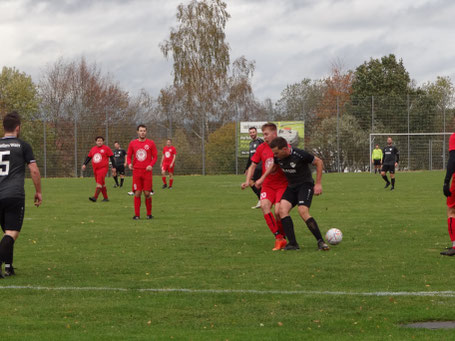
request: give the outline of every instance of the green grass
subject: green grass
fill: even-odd
[[[43,207],[32,208],[32,185],[27,181],[26,221],[15,247],[15,263],[17,276],[0,280],[0,286],[26,286],[56,288],[123,288],[129,290],[60,290],[0,289],[1,338],[8,340],[171,340],[321,340],[451,339],[453,332],[449,330],[436,331],[401,328],[398,324],[413,321],[455,319],[455,298],[441,297],[328,295],[305,293],[292,295],[271,293],[145,292],[138,289],[182,288],[198,290],[317,291],[353,292],[441,291],[454,289],[455,275],[453,270],[455,259],[438,255],[448,243],[445,202],[442,192],[443,172],[397,173],[396,191],[384,190],[382,178],[369,174],[330,174],[323,177],[323,195],[314,199],[311,211],[324,233],[333,226],[344,232],[344,241],[329,252],[317,252],[314,238],[300,219],[293,214],[298,242],[304,247],[298,252],[272,252],[273,237],[266,226],[260,210],[250,210],[256,201],[252,191],[240,191],[241,176],[177,176],[174,190],[161,190],[161,180],[155,177],[155,195],[153,199],[153,221],[133,221],[133,199],[125,194],[131,185],[128,177],[125,189],[112,189],[113,179],[108,179],[110,203],[88,201],[94,190],[93,179],[43,179],[44,196]]]

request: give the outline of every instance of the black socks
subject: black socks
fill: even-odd
[[[297,244],[295,235],[293,222],[290,216],[287,216],[281,219],[283,229],[290,245],[296,245]]]
[[[13,259],[13,248],[15,240],[10,236],[8,235],[4,235],[4,236],[0,242],[0,265],[1,263],[10,264],[11,266]]]
[[[310,217],[309,219],[305,221],[306,224],[308,228],[317,240],[317,241],[322,240],[323,240],[322,236],[316,221],[315,221],[313,217]]]

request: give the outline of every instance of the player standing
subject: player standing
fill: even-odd
[[[267,225],[275,237],[275,244],[273,251],[283,249],[286,245],[285,235],[283,229],[279,215],[279,203],[282,195],[286,189],[288,183],[282,170],[274,164],[274,160],[273,153],[269,145],[273,139],[277,137],[277,128],[275,124],[271,123],[267,123],[262,126],[263,135],[265,142],[257,146],[256,153],[251,157],[252,163],[247,172],[245,181],[241,186],[242,189],[249,187],[251,179],[258,164],[262,161],[262,177],[256,181],[255,186],[261,189],[261,206]],[[275,205],[275,218],[271,211],[272,205]],[[267,175],[264,174],[268,171]]]
[[[135,213],[133,217],[134,221],[140,219],[141,193],[144,192],[147,215],[147,219],[152,219],[152,200],[151,196],[152,186],[152,169],[157,160],[157,150],[154,141],[146,138],[147,132],[146,126],[141,124],[137,128],[138,138],[130,142],[127,154],[127,162],[129,167],[133,172],[134,207]]]
[[[95,139],[96,145],[92,147],[87,157],[82,166],[82,170],[85,171],[87,165],[92,159],[92,165],[95,179],[96,183],[96,188],[94,196],[89,198],[89,201],[96,202],[100,192],[102,193],[104,202],[109,201],[107,193],[105,182],[105,178],[108,172],[109,168],[109,158],[112,164],[112,169],[115,173],[115,162],[112,151],[109,146],[104,145],[104,137],[98,135]]]
[[[251,158],[255,153],[258,146],[264,142],[264,140],[257,137],[257,131],[256,127],[249,127],[249,135],[252,140],[249,145],[249,157],[245,169],[244,173],[246,174],[252,162]],[[257,166],[250,182],[250,186],[253,191],[258,197],[258,201],[256,205],[250,208],[254,209],[262,207],[261,206],[260,198],[260,194],[261,190],[254,185],[255,181],[256,181],[261,177],[262,173],[262,162],[259,162]]]
[[[288,181],[288,186],[281,199],[280,206],[280,216],[282,220],[283,227],[289,242],[285,249],[288,250],[298,250],[299,246],[295,238],[293,222],[290,216],[290,212],[293,207],[297,205],[299,214],[306,224],[308,228],[317,240],[318,249],[325,251],[329,250],[328,245],[324,241],[316,221],[309,213],[313,195],[321,195],[322,191],[321,178],[322,180],[323,163],[321,159],[300,149],[290,147],[285,139],[281,137],[278,137],[271,142],[270,146],[276,158],[276,162],[284,172]],[[316,165],[316,182],[315,184],[308,164]]]
[[[452,246],[445,251],[441,252],[441,255],[451,256],[455,256],[455,178],[455,133],[450,136],[449,143],[449,159],[447,164],[446,175],[444,180],[443,191],[444,194],[447,198],[446,202],[447,206],[448,227],[448,231],[450,238],[452,242]]]
[[[374,173],[380,172],[383,155],[383,153],[378,144],[377,143],[374,150],[373,148],[372,155],[372,162],[374,166]]]
[[[114,141],[114,158],[115,162],[112,166],[115,168],[115,172],[113,172],[113,177],[116,184],[113,188],[120,187],[120,188],[123,186],[125,174],[126,161],[125,156],[126,156],[126,152],[123,148],[122,150],[118,141]],[[118,181],[118,180],[118,176],[120,176],[120,185]]]
[[[163,184],[162,188],[164,189],[167,187],[166,178],[166,171],[169,175],[169,189],[172,189],[173,183],[174,167],[177,153],[176,148],[172,144],[172,139],[167,139],[166,145],[163,149],[163,153],[160,166],[162,174],[162,178]]]
[[[391,185],[391,190],[394,190],[395,182],[395,169],[398,165],[399,159],[399,152],[397,148],[393,144],[392,138],[389,136],[387,139],[387,146],[383,150],[383,156],[381,174],[386,184],[384,188],[387,188],[390,184],[386,174],[388,172],[390,173],[391,181],[392,187]]]
[[[34,202],[37,207],[41,204],[42,200],[40,174],[38,167],[35,160],[31,146],[27,143],[19,139],[21,124],[20,117],[17,112],[11,112],[3,118],[4,136],[1,140],[0,145],[0,223],[4,234],[0,242],[0,278],[4,277],[1,270],[2,263],[5,263],[5,276],[10,276],[15,274],[13,266],[13,252],[14,244],[18,237],[22,227],[24,217],[25,199],[24,181],[25,175],[25,166],[28,165],[35,190]]]

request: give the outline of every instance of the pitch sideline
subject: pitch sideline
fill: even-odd
[[[409,292],[405,291],[391,292],[382,291],[372,292],[360,292],[338,291],[307,291],[303,290],[299,291],[262,290],[234,289],[198,289],[176,288],[125,288],[103,287],[55,287],[33,286],[12,286],[0,286],[0,290],[26,290],[49,291],[107,291],[130,292],[172,293],[184,293],[197,294],[201,293],[206,294],[251,294],[264,295],[271,294],[294,295],[349,296],[371,296],[375,297],[392,296],[430,297],[455,297],[455,291],[427,291]]]

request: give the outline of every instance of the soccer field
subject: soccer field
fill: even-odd
[[[133,221],[133,199],[126,194],[131,185],[131,178],[126,179],[125,189],[112,189],[113,179],[107,179],[110,202],[91,203],[88,199],[94,192],[94,179],[43,179],[43,206],[38,208],[32,207],[33,188],[31,182],[26,183],[27,197],[26,217],[21,235],[15,246],[16,276],[0,280],[2,340],[130,340],[149,339],[218,340],[377,339],[451,339],[453,332],[449,330],[404,329],[399,324],[414,321],[455,319],[454,263],[455,257],[443,257],[438,254],[449,242],[446,223],[445,199],[442,194],[443,172],[431,172],[397,173],[396,191],[385,190],[381,176],[369,174],[329,174],[323,176],[323,195],[314,199],[311,211],[324,234],[331,226],[343,230],[345,240],[328,252],[317,251],[316,242],[302,221],[293,214],[296,234],[302,250],[271,252],[274,241],[259,210],[249,209],[257,202],[251,190],[240,191],[243,176],[178,176],[173,190],[161,190],[161,180],[156,176],[153,203],[153,220]]]

